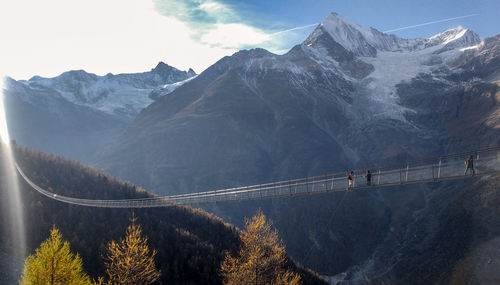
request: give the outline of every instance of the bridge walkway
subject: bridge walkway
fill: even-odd
[[[203,192],[137,199],[109,200],[103,200],[85,199],[63,196],[44,189],[29,179],[29,178],[16,163],[16,168],[25,181],[38,192],[52,199],[67,203],[84,206],[107,208],[141,208],[170,206],[176,204],[194,205],[271,198],[276,198],[292,196],[343,191],[347,191],[347,176],[349,171],[291,180],[281,181],[264,184]],[[488,175],[500,172],[500,146],[490,148],[420,160],[410,161],[404,163],[353,170],[354,174],[354,184],[350,191],[410,184],[462,179]],[[466,167],[464,162],[471,154],[473,157],[475,174],[470,170],[465,174]],[[366,170],[370,170],[372,174],[371,185],[366,182]]]

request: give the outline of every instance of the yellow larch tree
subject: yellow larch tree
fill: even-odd
[[[109,278],[109,283],[114,284],[149,284],[153,283],[161,276],[161,272],[157,269],[154,262],[154,258],[158,251],[154,250],[150,251],[147,241],[147,237],[142,237],[142,231],[140,225],[135,225],[136,219],[133,215],[131,225],[127,228],[126,237],[118,242],[112,241],[107,245],[107,255],[105,258],[106,272]]]
[[[271,284],[281,285],[288,284],[301,284],[300,275],[294,273],[290,270],[285,270],[286,255],[284,246],[278,236],[277,230],[272,228],[272,223],[267,221],[265,216],[260,210],[250,220],[245,220],[245,229],[240,235],[242,243],[238,256],[234,257],[227,252],[225,258],[221,264],[220,273],[223,279],[224,284],[254,284],[258,285]]]
[[[19,284],[26,285],[90,285],[90,279],[84,272],[82,268],[82,261],[78,254],[71,253],[69,243],[62,241],[62,236],[55,226],[54,226],[50,233],[50,237],[40,245],[35,254],[27,257],[21,279]]]

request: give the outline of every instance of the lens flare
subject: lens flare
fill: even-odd
[[[9,144],[10,141],[8,131],[5,111],[4,106],[4,89],[5,77],[1,76],[0,79],[0,133],[1,137],[0,148],[0,169],[4,173],[0,173],[2,180],[0,185],[2,192],[0,196],[6,197],[6,200],[0,201],[2,205],[1,214],[7,217],[7,222],[2,225],[6,228],[3,232],[11,236],[6,236],[2,238],[10,252],[9,253],[18,258],[24,258],[26,254],[26,239],[24,226],[23,209],[23,204],[21,198],[20,191],[13,152],[13,146]]]
[[[0,134],[1,142],[5,144],[9,144],[10,138],[9,140],[9,135],[7,125],[5,112],[4,105],[4,99],[3,92],[4,88],[5,78],[6,77],[2,76],[0,78]]]

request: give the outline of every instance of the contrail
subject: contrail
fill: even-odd
[[[412,28],[424,26],[433,24],[438,23],[460,19],[476,16],[480,15],[478,14],[469,14],[471,15],[467,15],[455,17],[439,20],[429,22],[420,24],[403,27],[384,31],[384,33],[386,33],[403,30]]]
[[[314,23],[316,24],[311,24],[303,26],[301,26],[289,29],[276,32],[269,35],[269,36],[273,36],[284,33],[296,30],[304,29],[310,27],[318,25],[320,23]]]

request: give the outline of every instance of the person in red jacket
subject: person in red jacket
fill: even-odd
[[[349,173],[347,180],[348,178],[348,192],[352,191],[352,189],[354,186],[354,172],[352,171],[351,170],[350,175]]]

